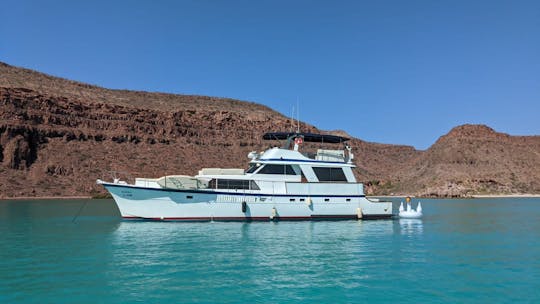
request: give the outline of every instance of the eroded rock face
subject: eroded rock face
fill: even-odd
[[[14,132],[14,134],[7,134],[4,138],[2,146],[3,147],[1,157],[5,166],[12,169],[25,169],[30,167],[36,159],[37,155],[37,148],[38,146],[36,134],[30,130],[17,129],[16,131],[23,131],[21,132]],[[9,131],[15,131],[14,129]],[[23,134],[16,134],[21,133]]]
[[[24,168],[31,165],[32,160],[30,154],[30,148],[28,143],[21,134],[16,136],[16,137],[11,139],[6,145],[6,148],[4,152],[6,156],[4,163],[7,167],[13,169],[17,169]]]

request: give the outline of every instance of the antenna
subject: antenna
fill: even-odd
[[[294,128],[294,118],[295,108],[293,104],[292,108],[292,112],[290,118],[291,116],[291,125],[290,132],[293,132]]]
[[[299,98],[297,95],[297,133],[300,133],[300,129],[299,116]]]

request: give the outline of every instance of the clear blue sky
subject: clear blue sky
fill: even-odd
[[[289,116],[298,97],[300,101],[300,119],[323,129],[342,129],[354,136],[368,141],[412,145],[423,150],[456,125],[467,123],[486,124],[499,131],[517,135],[540,134],[540,1],[187,1],[44,1],[0,0],[0,60],[13,65],[26,67],[54,75],[111,88],[116,88],[228,97],[262,103]]]

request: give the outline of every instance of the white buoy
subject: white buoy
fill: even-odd
[[[411,205],[409,204],[407,204],[407,208],[408,209],[404,210],[400,207],[399,216],[400,218],[417,219],[421,218],[423,216],[421,204],[419,203],[417,208],[416,210],[412,209]]]
[[[411,199],[410,197],[406,197],[406,210],[404,210],[403,206],[403,202],[401,202],[399,209],[399,217],[401,218],[418,219],[422,217],[422,208],[420,202],[419,202],[416,210],[412,209],[411,203]]]
[[[312,202],[312,200],[309,196],[306,201],[306,204],[307,206],[311,206]]]

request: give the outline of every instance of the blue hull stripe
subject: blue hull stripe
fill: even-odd
[[[264,161],[289,162],[296,162],[313,163],[317,163],[338,164],[348,164],[344,162],[322,161],[312,160],[303,160],[279,158],[273,158],[271,159],[260,159],[260,161]]]
[[[218,194],[238,196],[246,196],[269,197],[321,197],[330,198],[335,197],[358,198],[365,197],[365,195],[319,195],[297,194],[275,194],[253,193],[224,192],[210,191],[200,190],[178,189],[148,188],[144,187],[124,185],[104,183],[103,186],[108,187],[114,187],[130,189],[135,189],[151,191],[166,192],[174,192],[190,194]]]

